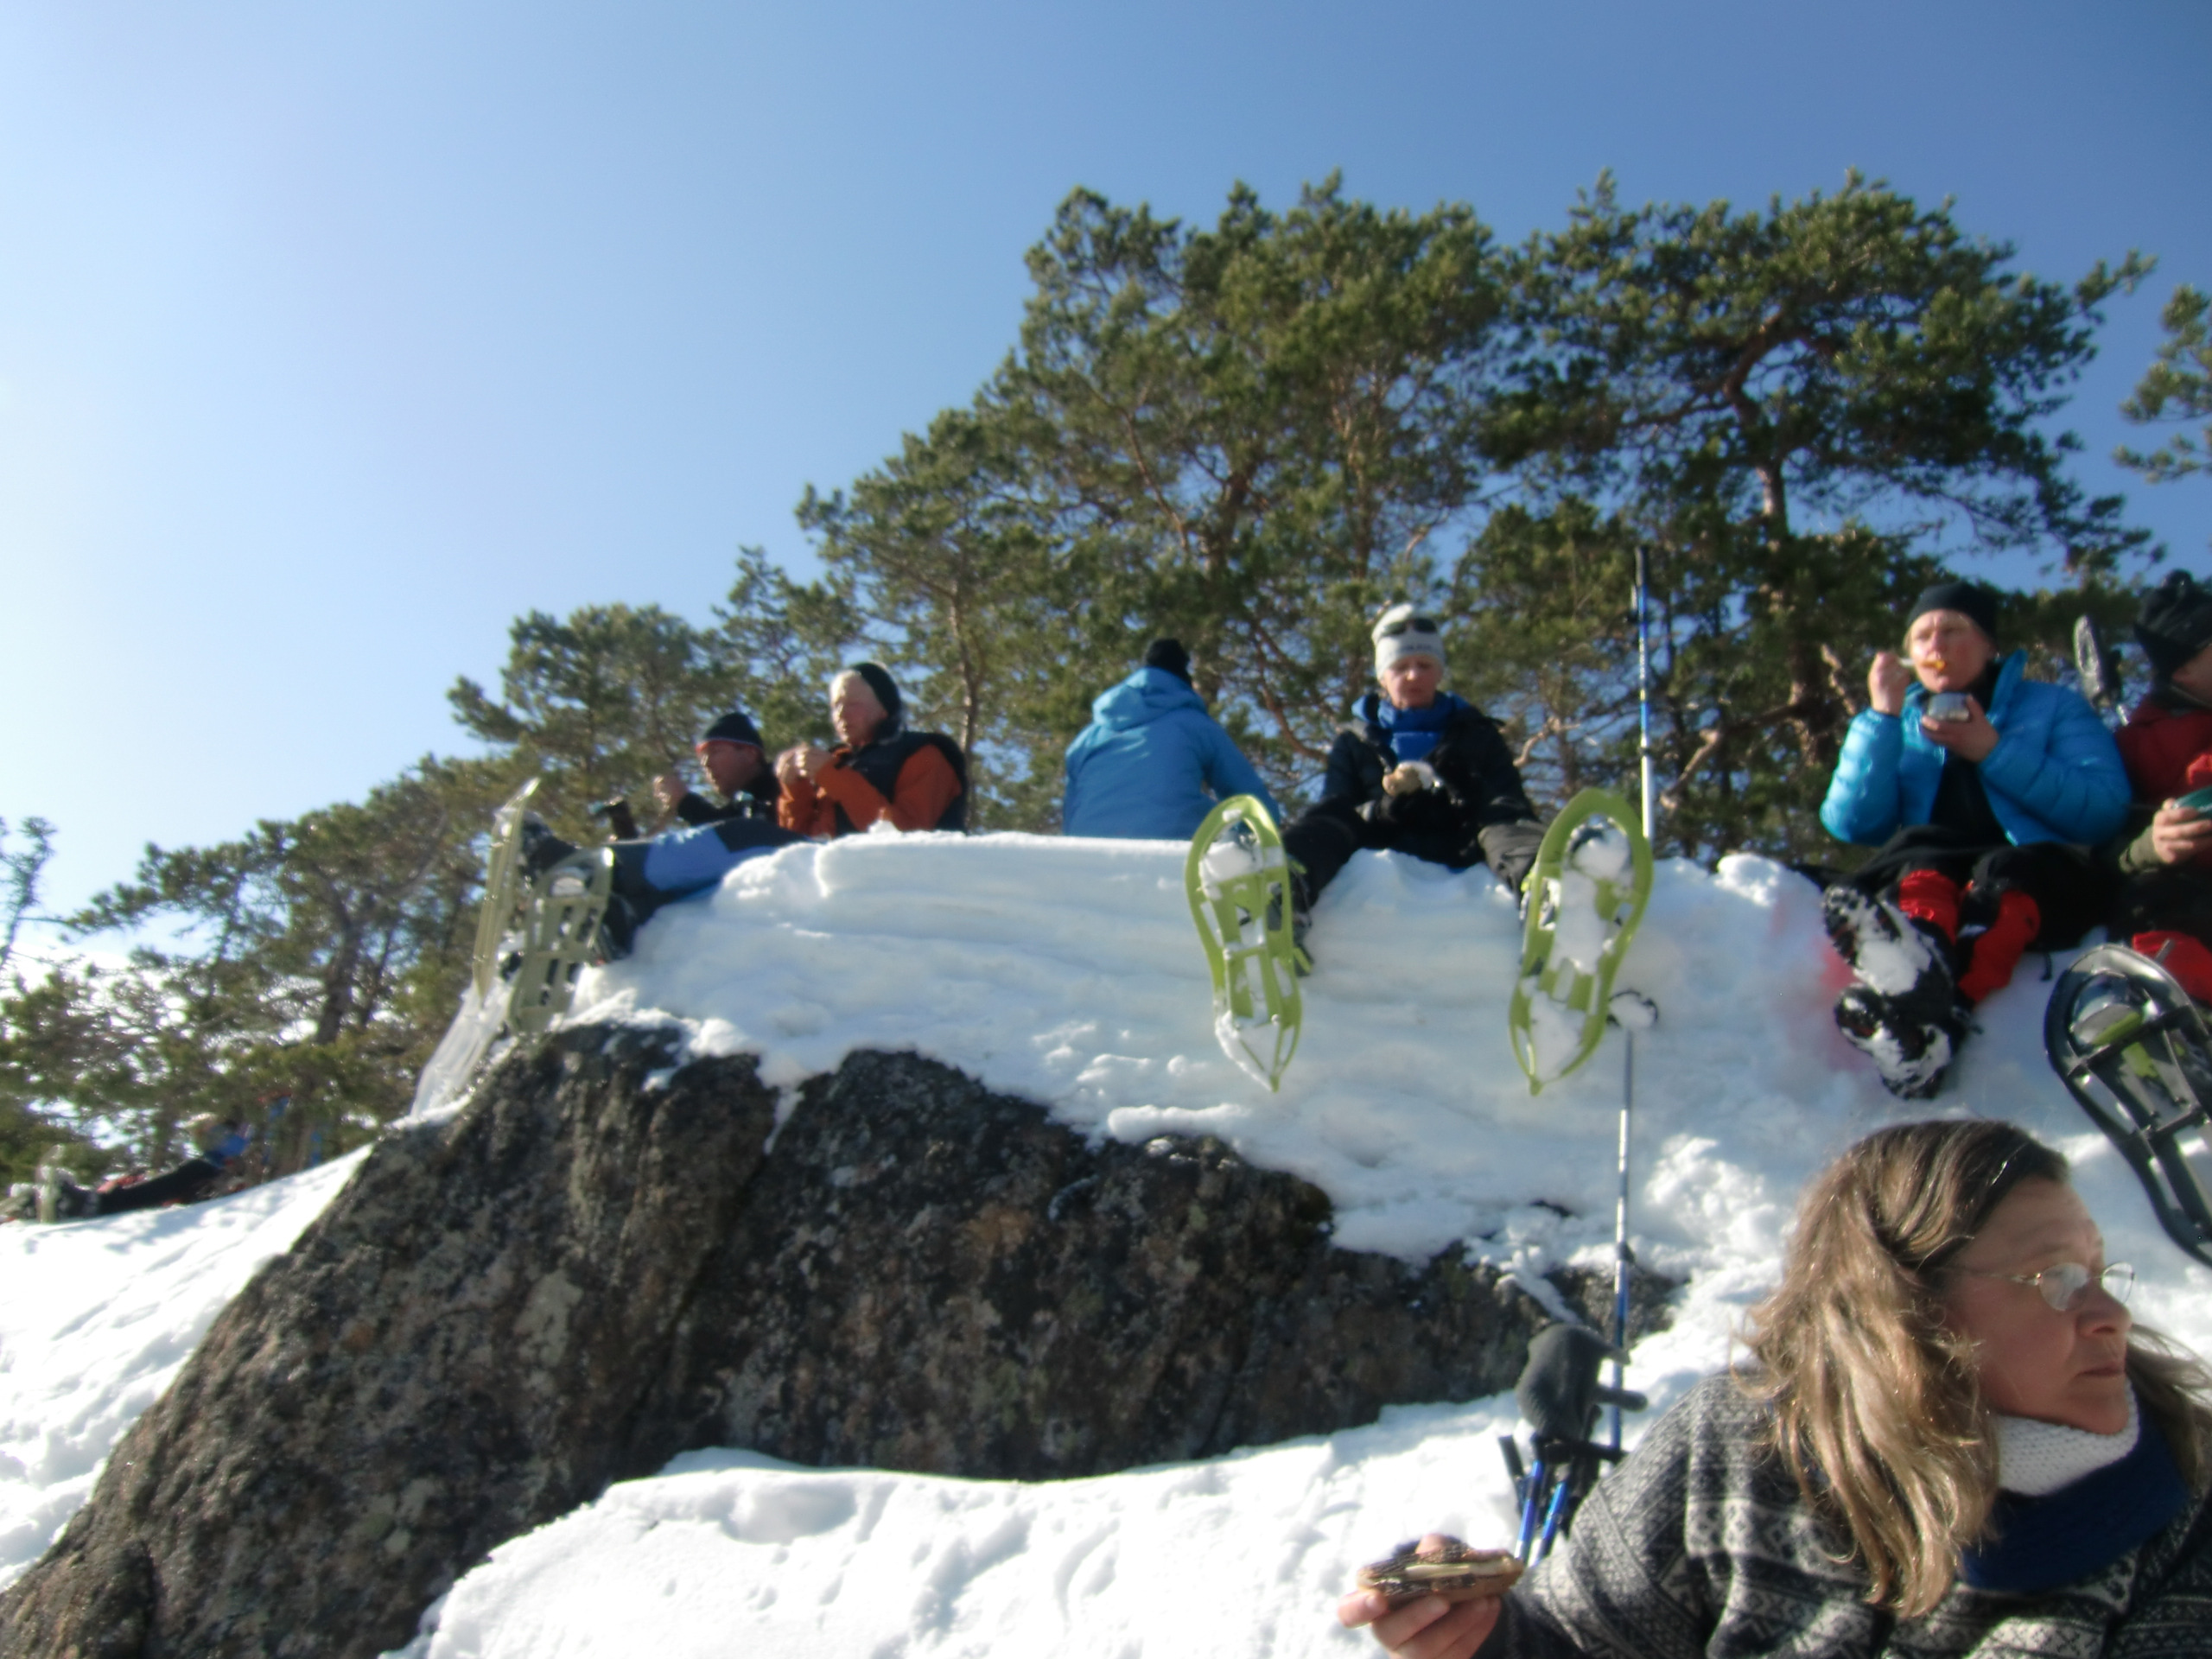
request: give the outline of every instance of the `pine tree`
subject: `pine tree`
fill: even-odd
[[[2044,547],[2082,580],[2112,573],[2148,538],[2121,523],[2118,498],[2088,499],[2064,467],[2075,441],[2044,432],[2071,378],[2090,356],[2098,305],[2145,268],[2132,254],[2116,270],[2100,264],[2070,289],[2008,271],[2011,248],[1964,236],[1948,217],[1853,175],[1841,192],[1739,215],[1727,206],[1619,207],[1606,180],[1578,206],[1565,232],[1535,236],[1514,261],[1519,345],[1505,391],[1484,410],[1482,442],[1493,463],[1515,469],[1537,505],[1586,495],[1656,550],[1670,836],[1678,849],[1708,855],[1734,846],[1804,852],[1824,845],[1812,816],[1850,716],[1862,705],[1866,658],[1894,639],[1904,605],[1925,581],[1980,549]]]

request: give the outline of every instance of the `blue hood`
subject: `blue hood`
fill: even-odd
[[[1125,731],[1144,726],[1180,709],[1205,712],[1205,703],[1196,692],[1180,679],[1163,669],[1141,666],[1123,681],[1100,694],[1091,704],[1095,721],[1112,730]]]
[[[1065,760],[1066,789],[1061,810],[1067,835],[1187,841],[1217,799],[1238,793],[1256,795],[1280,823],[1281,812],[1258,775],[1187,683],[1163,670],[1144,666],[1094,699],[1094,720],[1071,744]]]

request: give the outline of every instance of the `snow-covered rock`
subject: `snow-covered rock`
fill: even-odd
[[[1139,1142],[1167,1130],[1216,1135],[1252,1163],[1304,1176],[1335,1201],[1340,1243],[1418,1260],[1459,1240],[1473,1256],[1525,1273],[1608,1257],[1623,1039],[1612,1034],[1585,1071],[1532,1101],[1508,1048],[1504,1014],[1516,957],[1514,905],[1491,879],[1380,855],[1356,858],[1318,910],[1302,1048],[1276,1096],[1251,1083],[1213,1046],[1205,977],[1181,890],[1181,849],[1152,843],[874,836],[789,850],[742,868],[717,892],[657,917],[633,959],[587,977],[575,1017],[679,1022],[695,1053],[750,1050],[785,1093],[855,1048],[917,1049],[1093,1135]],[[763,1654],[1360,1650],[1327,1615],[1351,1567],[1429,1524],[1495,1538],[1509,1503],[1492,1437],[1514,1414],[1505,1398],[1389,1412],[1380,1425],[1200,1463],[1080,1482],[1017,1484],[769,1465],[754,1455],[699,1453],[507,1546],[457,1586],[419,1650],[432,1655],[637,1651]],[[1842,980],[1808,883],[1764,860],[1736,858],[1713,872],[1668,862],[1618,982],[1659,1004],[1658,1027],[1636,1038],[1633,1230],[1641,1258],[1686,1280],[1672,1327],[1637,1346],[1630,1378],[1662,1405],[1726,1358],[1729,1329],[1772,1277],[1793,1197],[1807,1174],[1855,1136],[1908,1115],[1834,1033],[1827,1009]],[[0,1232],[0,1493],[25,1553],[83,1491],[89,1463],[207,1322],[168,1313],[210,1268],[180,1267],[176,1237],[222,1223],[216,1206],[168,1217],[142,1237],[122,1221]],[[2067,1152],[2113,1257],[2137,1264],[2136,1314],[2201,1351],[2212,1349],[2212,1277],[2171,1246],[2131,1176],[2041,1062],[2042,959],[2031,956],[2014,985],[1991,1000],[1936,1111],[2007,1116]],[[116,1353],[98,1414],[72,1414],[79,1352]],[[37,1296],[73,1313],[33,1315],[16,1286],[98,1262],[101,1274]],[[24,1451],[65,1439],[67,1459]]]

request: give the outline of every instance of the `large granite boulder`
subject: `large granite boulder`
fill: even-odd
[[[391,1132],[322,1217],[224,1312],[175,1383],[119,1443],[92,1497],[49,1554],[0,1599],[0,1656],[371,1656],[406,1641],[422,1609],[495,1545],[698,1446],[747,1446],[789,1460],[1029,1480],[1090,1475],[1370,1421],[1384,1404],[1480,1397],[1510,1387],[1544,1312],[1516,1286],[1450,1252],[1421,1267],[1332,1247],[1326,1197],[1294,1177],[1251,1168],[1211,1140],[1093,1144],[1023,1103],[911,1054],[860,1053],[798,1090],[785,1122],[747,1056],[676,1065],[667,1033],[614,1027],[571,1029],[504,1065],[454,1119]],[[1560,1291],[1592,1309],[1608,1302],[1602,1282],[1562,1275]],[[1642,1317],[1656,1316],[1666,1288],[1654,1281],[1639,1295]]]

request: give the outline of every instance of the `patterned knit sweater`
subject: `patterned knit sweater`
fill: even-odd
[[[2009,1596],[1956,1585],[1927,1616],[1904,1620],[1866,1605],[1864,1573],[1844,1561],[1842,1544],[1803,1502],[1785,1468],[1759,1449],[1765,1412],[1724,1376],[1707,1380],[1657,1423],[1640,1448],[1601,1482],[1579,1510],[1570,1538],[1511,1594],[1480,1659],[1514,1656],[1677,1659],[1688,1656],[2067,1656],[2070,1659],[2172,1659],[2212,1656],[2212,1507],[2200,1493],[2181,1517],[2110,1565],[2046,1594]]]

